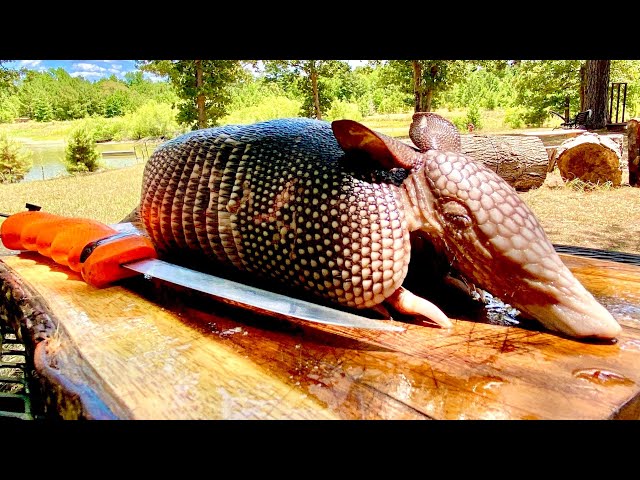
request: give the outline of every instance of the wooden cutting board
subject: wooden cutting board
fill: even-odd
[[[451,331],[402,321],[407,330],[401,333],[363,330],[287,321],[263,316],[139,277],[99,290],[85,284],[77,274],[31,252],[0,257],[0,321],[19,326],[45,389],[48,412],[66,418],[173,419],[603,419],[640,418],[640,266],[562,254],[563,260],[588,289],[610,310],[625,329],[616,343],[599,344],[577,341],[520,325],[495,325],[471,318],[454,318]]]

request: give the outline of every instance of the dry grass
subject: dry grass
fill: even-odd
[[[607,184],[596,186],[574,181],[564,184],[556,171],[548,175],[544,184],[537,189],[521,193],[521,196],[533,211],[553,243],[635,253],[640,253],[640,188],[629,187],[628,182],[620,187],[614,188]]]
[[[44,211],[67,216],[89,217],[107,223],[115,223],[127,215],[139,203],[144,163],[129,167],[90,174],[64,177],[47,180],[7,184],[0,184],[0,212],[9,214],[24,210],[26,202],[41,206]]]

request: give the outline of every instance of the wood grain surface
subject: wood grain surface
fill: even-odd
[[[17,308],[7,308],[6,303],[32,304],[51,320],[45,336],[34,340],[37,370],[57,392],[49,407],[65,418],[184,419],[603,419],[640,418],[640,266],[561,254],[568,266],[625,328],[617,343],[598,344],[569,339],[543,331],[538,324],[494,324],[472,316],[453,318],[454,328],[445,330],[410,321],[396,322],[407,327],[404,332],[385,332],[281,320],[260,315],[139,276],[101,290],[89,286],[75,273],[35,253],[0,256],[0,287],[4,283],[1,321],[30,323],[29,314],[20,320]],[[69,407],[70,399],[82,405],[78,410]]]

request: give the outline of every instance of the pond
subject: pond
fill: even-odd
[[[69,175],[64,162],[66,145],[61,141],[52,142],[46,141],[23,142],[24,147],[32,151],[32,167],[21,182],[49,179]],[[109,169],[131,166],[145,161],[155,148],[156,144],[147,144],[135,142],[110,142],[97,144],[97,148],[102,157],[98,160],[102,167]]]

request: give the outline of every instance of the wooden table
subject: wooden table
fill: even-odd
[[[468,318],[456,318],[450,331],[402,321],[407,330],[401,333],[353,329],[281,320],[263,316],[137,277],[101,290],[86,285],[77,274],[31,252],[0,257],[0,321],[19,329],[36,365],[50,413],[64,418],[175,419],[622,419],[640,418],[640,266],[562,254],[563,260],[590,291],[612,312],[625,329],[616,344],[587,343],[519,325],[495,325]]]

